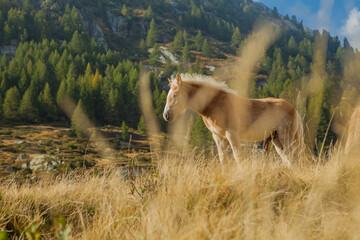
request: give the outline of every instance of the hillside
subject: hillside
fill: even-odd
[[[220,0],[202,0],[112,1],[18,1],[0,0],[0,37],[1,53],[5,54],[0,63],[0,107],[3,121],[11,122],[34,123],[70,119],[61,107],[63,96],[69,96],[83,110],[90,119],[100,125],[107,124],[119,125],[123,122],[136,129],[141,119],[138,103],[139,91],[138,83],[139,73],[145,68],[153,71],[151,78],[155,113],[164,132],[167,128],[161,116],[166,97],[166,78],[175,72],[187,72],[209,74],[229,61],[234,61],[235,57],[247,43],[246,39],[253,29],[254,24],[262,20],[272,23],[282,35],[266,52],[266,56],[260,60],[251,81],[250,92],[252,97],[282,97],[296,105],[305,121],[311,127],[307,142],[315,151],[321,144],[331,117],[337,106],[343,110],[336,113],[337,125],[331,127],[326,139],[326,145],[336,140],[336,136],[340,136],[349,113],[343,106],[355,104],[358,91],[358,76],[351,66],[357,64],[357,55],[345,39],[342,47],[338,38],[325,31],[321,33],[308,29],[296,20],[296,16],[289,17],[279,15],[276,9],[272,10],[261,4],[245,0],[224,1]],[[319,67],[320,87],[311,93],[312,72]],[[313,58],[314,53],[319,50],[322,56],[322,63],[317,63]],[[346,96],[346,103],[341,103],[341,96]]]
[[[27,0],[0,0],[0,239],[240,239],[353,239],[358,236],[359,214],[359,166],[356,151],[348,155],[343,155],[341,141],[350,115],[360,99],[360,54],[352,48],[346,39],[342,42],[325,30],[321,32],[307,28],[293,16],[282,16],[275,10],[250,0]],[[211,75],[218,79],[228,79],[227,70],[233,70],[241,77],[247,76],[244,92],[255,98],[276,97],[284,98],[294,105],[303,119],[307,152],[288,167],[282,162],[273,148],[265,153],[258,143],[241,144],[239,164],[231,158],[220,163],[211,135],[200,116],[188,112],[188,122],[166,123],[162,116],[168,89],[167,77],[180,72]],[[149,99],[148,105],[156,123],[148,126],[140,109],[140,99]],[[149,79],[152,96],[144,93],[140,80]],[[263,56],[249,58],[257,49],[264,50]],[[157,132],[156,119],[159,123],[160,135],[146,133]],[[259,30],[258,25],[266,27],[265,35]],[[233,82],[229,80],[229,86],[235,88]]]

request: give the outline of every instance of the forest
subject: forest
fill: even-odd
[[[72,1],[18,1],[0,0],[0,47],[16,46],[16,53],[4,54],[0,57],[0,111],[1,121],[5,123],[35,123],[55,121],[67,121],[71,124],[71,117],[66,116],[61,106],[64,96],[69,96],[86,114],[92,121],[99,125],[127,125],[144,131],[144,121],[139,108],[139,74],[145,69],[150,69],[152,94],[155,113],[161,125],[162,131],[166,132],[166,125],[162,118],[162,111],[166,101],[167,83],[166,79],[174,73],[185,72],[204,74],[212,74],[205,66],[212,59],[219,59],[225,61],[241,52],[256,21],[260,19],[270,19],[276,23],[282,36],[266,51],[266,55],[259,63],[251,83],[250,96],[258,98],[269,97],[280,97],[286,99],[296,106],[308,127],[309,137],[305,140],[316,152],[326,135],[325,145],[334,144],[337,138],[341,135],[352,108],[357,102],[359,94],[359,77],[356,73],[359,63],[359,52],[351,47],[346,38],[342,41],[325,30],[321,32],[307,28],[293,16],[281,16],[275,8],[271,10],[249,0],[227,1],[222,0],[204,1],[199,0],[159,1]],[[126,21],[125,32],[129,33],[127,37],[120,37],[105,31],[104,36],[108,43],[108,47],[96,40],[86,26],[84,12],[97,11],[91,16],[105,26],[107,12],[115,6],[113,14]],[[195,117],[192,138],[196,145],[207,146],[211,139],[200,118]],[[168,48],[179,60],[177,64],[168,59],[160,61],[162,47]],[[131,34],[131,27],[141,22],[146,28],[146,32]],[[314,71],[323,84],[314,90],[311,84],[314,78]]]

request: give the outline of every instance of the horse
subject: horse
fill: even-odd
[[[206,126],[211,132],[217,148],[221,164],[223,162],[225,153],[229,142],[236,162],[239,163],[240,159],[240,154],[241,142],[259,142],[263,141],[265,146],[266,152],[271,141],[283,161],[290,167],[290,158],[298,155],[303,146],[303,124],[300,116],[293,106],[285,100],[273,98],[259,99],[244,98],[237,95],[236,91],[229,89],[225,83],[220,83],[210,77],[193,74],[178,74],[169,81],[170,89],[168,93],[163,115],[164,120],[168,122],[172,121],[187,109],[191,109],[201,115]]]
[[[350,119],[348,126],[347,134],[347,138],[345,146],[345,154],[347,155],[356,151],[358,146],[359,146],[360,140],[360,107],[357,107],[354,111]]]

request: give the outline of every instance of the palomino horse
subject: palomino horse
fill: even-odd
[[[169,80],[171,89],[168,94],[166,104],[163,115],[165,121],[171,121],[188,108],[202,115],[205,124],[210,131],[217,146],[220,162],[223,162],[224,156],[227,146],[227,140],[232,148],[235,159],[239,164],[239,159],[241,141],[252,142],[256,142],[265,141],[265,150],[267,150],[269,142],[272,142],[276,150],[284,162],[288,165],[290,165],[289,157],[294,157],[302,150],[303,138],[303,127],[301,119],[298,113],[290,103],[282,99],[269,98],[263,99],[250,99],[237,96],[235,92],[227,87],[224,83],[220,83],[209,77],[198,75],[183,74],[177,75],[175,79]]]
[[[350,153],[358,151],[358,149],[360,142],[360,107],[357,107],[354,111],[350,119],[348,127],[346,144],[345,147],[345,154],[350,154]]]

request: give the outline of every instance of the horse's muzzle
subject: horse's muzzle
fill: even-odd
[[[172,119],[172,115],[170,111],[166,111],[165,113],[164,111],[163,117],[165,121],[171,121]]]

